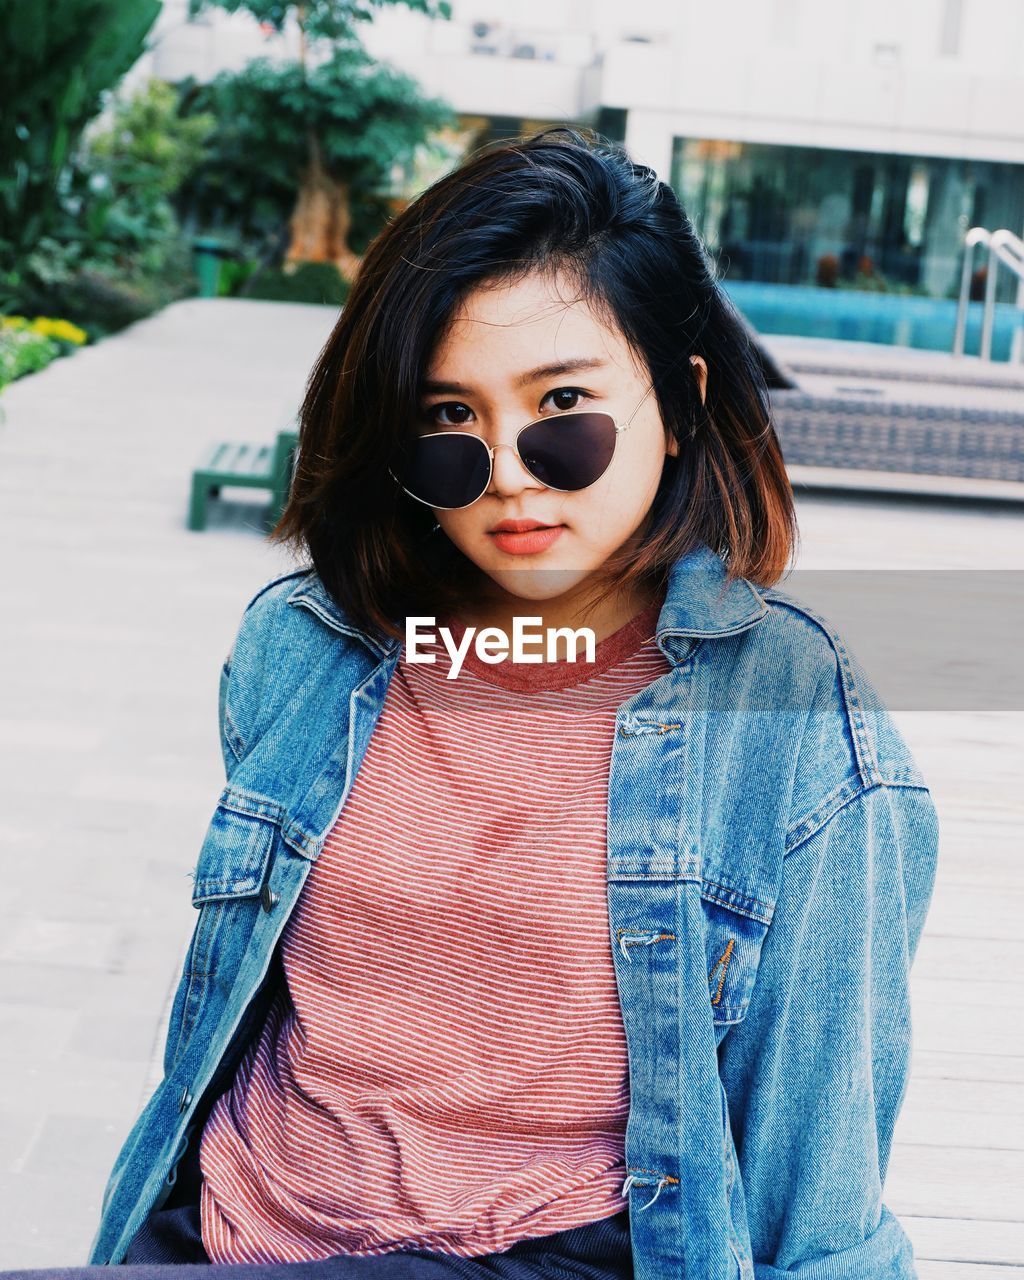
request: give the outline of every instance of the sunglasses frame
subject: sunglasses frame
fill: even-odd
[[[408,490],[388,465],[388,472],[403,491],[415,500],[435,510],[460,510],[468,508],[485,495],[493,477],[494,455],[498,449],[504,447],[513,449],[522,466],[531,476],[545,487],[557,492],[580,492],[591,485],[576,489],[561,489],[556,486],[545,484],[532,471],[519,452],[519,440],[523,433],[532,426],[574,416],[594,416],[599,414],[611,419],[614,429],[614,439],[611,458],[601,475],[605,474],[614,459],[615,449],[619,435],[630,427],[644,401],[654,388],[653,382],[648,387],[643,396],[624,424],[617,423],[612,415],[599,410],[587,409],[576,409],[533,420],[519,428],[512,444],[499,444],[489,447],[482,437],[473,432],[459,431],[444,431],[432,432],[420,438],[428,439],[446,435],[470,436],[478,441],[488,454],[488,472],[486,481],[479,495],[469,502],[455,507],[436,506]],[[601,476],[590,483],[597,483]]]

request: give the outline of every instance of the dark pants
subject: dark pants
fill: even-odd
[[[194,1156],[181,1162],[178,1184],[162,1208],[151,1213],[131,1243],[124,1262],[123,1280],[173,1280],[168,1269],[187,1270],[192,1280],[237,1277],[241,1280],[486,1280],[487,1276],[508,1280],[633,1280],[628,1206],[616,1215],[590,1224],[541,1237],[519,1241],[505,1252],[470,1258],[418,1250],[363,1257],[341,1255],[313,1262],[249,1264],[211,1264],[201,1244],[198,1165]],[[108,1280],[113,1272],[103,1267],[66,1267],[0,1272],[0,1280]],[[196,1265],[206,1265],[202,1272],[195,1271]]]
[[[414,1250],[367,1257],[338,1256],[313,1262],[265,1264],[207,1264],[203,1277],[221,1274],[242,1275],[253,1280],[482,1280],[486,1277],[499,1277],[503,1280],[632,1280],[628,1211],[592,1224],[517,1243],[505,1252],[472,1258]],[[198,1207],[190,1206],[156,1212],[133,1242],[126,1259],[132,1280],[168,1280],[167,1264],[180,1268],[206,1259],[201,1243]],[[100,1268],[24,1273],[29,1276],[86,1280],[82,1273]]]

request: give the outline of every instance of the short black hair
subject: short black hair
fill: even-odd
[[[747,326],[717,282],[713,263],[671,187],[593,130],[562,126],[481,147],[406,206],[370,244],[343,311],[311,374],[300,415],[299,458],[290,499],[272,537],[307,555],[334,600],[360,628],[396,637],[405,615],[456,612],[475,567],[442,533],[432,537],[433,513],[401,490],[389,473],[414,428],[421,387],[430,359],[461,301],[475,288],[539,271],[568,275],[586,301],[619,330],[650,375],[663,421],[679,442],[679,457],[668,456],[641,544],[624,559],[606,562],[617,591],[630,584],[664,582],[671,563],[701,542],[723,554],[730,575],[770,587],[785,573],[797,533],[793,494],[772,420],[765,376]],[[704,403],[691,356],[702,356],[709,370]]]

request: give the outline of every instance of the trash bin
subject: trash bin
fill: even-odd
[[[196,237],[192,242],[194,269],[199,282],[199,292],[201,297],[214,297],[218,295],[222,261],[233,253],[232,245],[212,237]]]

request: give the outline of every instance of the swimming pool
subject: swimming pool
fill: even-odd
[[[952,352],[957,303],[953,300],[852,290],[722,280],[723,289],[756,329],[764,333],[848,340]],[[993,360],[1008,361],[1013,330],[1021,323],[1021,312],[1011,303],[996,303],[992,344]],[[969,306],[965,351],[970,356],[979,352],[982,304],[976,301]]]

